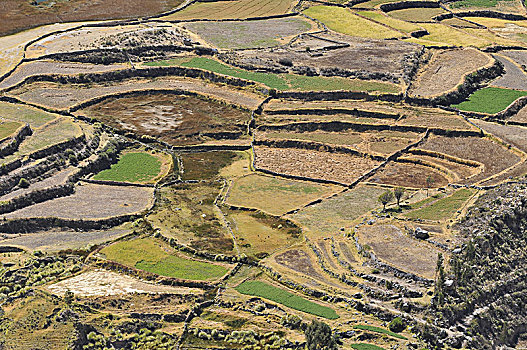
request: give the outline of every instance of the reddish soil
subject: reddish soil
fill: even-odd
[[[167,11],[181,4],[183,0],[95,0],[87,1],[83,0],[57,1],[43,1],[40,6],[31,5],[32,2],[27,0],[4,0],[0,2],[0,36],[30,28],[46,24],[50,24],[60,22],[71,22],[92,20],[119,19],[142,17],[153,15]]]
[[[313,268],[312,262],[309,256],[305,251],[297,249],[293,249],[280,254],[275,257],[275,261],[279,264],[300,273],[320,279],[324,279],[323,278],[318,271]]]
[[[215,134],[225,132],[232,132],[242,134],[246,129],[246,124],[250,118],[250,113],[217,102],[190,96],[155,94],[157,95],[143,95],[110,99],[88,108],[87,114],[113,127],[138,134],[151,136],[173,145],[196,144],[208,139],[206,133]],[[236,136],[216,137],[211,138],[238,138]]]
[[[380,164],[380,162],[367,158],[346,154],[323,152],[303,149],[259,147],[255,147],[255,166],[275,172],[285,174],[334,181],[341,183],[352,183],[360,176]]]
[[[426,180],[428,177],[432,177],[433,182],[430,187],[441,187],[448,184],[448,180],[443,175],[429,167],[413,164],[406,163],[392,162],[369,179],[368,181],[376,183],[415,188],[424,188],[429,187]]]

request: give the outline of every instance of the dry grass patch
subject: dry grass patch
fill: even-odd
[[[24,123],[29,123],[32,128],[37,128],[57,118],[58,115],[45,112],[41,110],[31,107],[19,104],[15,104],[4,102],[0,102],[0,116],[7,119]]]
[[[472,119],[470,120],[487,132],[496,136],[505,142],[515,146],[521,150],[527,153],[527,128],[520,126],[509,125],[505,125],[489,122],[484,121],[479,119]]]
[[[260,209],[273,215],[282,215],[289,211],[299,208],[319,198],[324,197],[339,190],[340,187],[286,179],[256,174],[242,177],[236,180],[229,191],[227,203],[236,206]]]
[[[394,29],[407,33],[409,33],[423,29],[420,26],[410,23],[405,20],[401,20],[396,18],[391,17],[381,12],[371,11],[358,11],[357,13],[360,15],[381,23],[386,25]]]
[[[473,137],[458,137],[452,138],[441,136],[435,136],[430,138],[418,147],[420,148],[440,153],[447,154],[462,159],[466,159],[478,162],[484,164],[484,170],[479,174],[467,180],[466,183],[475,183],[494,175],[512,166],[520,161],[520,157],[515,154],[501,145],[487,138]]]
[[[353,182],[359,177],[380,164],[382,162],[368,158],[347,154],[323,152],[312,150],[288,148],[275,148],[260,146],[255,147],[255,167],[283,174],[312,178],[331,181],[347,184]]]
[[[432,22],[433,17],[446,13],[442,8],[408,8],[404,9],[391,11],[387,14],[394,18],[398,19],[402,21],[413,22]]]
[[[324,276],[314,267],[314,262],[309,254],[305,250],[296,248],[288,250],[273,257],[278,264],[283,266],[294,271],[305,275],[311,277],[321,280],[325,280]]]
[[[83,112],[99,120],[104,123],[113,127],[137,134],[150,136],[173,145],[199,144],[210,139],[220,138],[213,135],[225,133],[233,133],[226,138],[237,138],[246,132],[246,125],[250,119],[250,113],[218,102],[192,96],[161,94],[142,95],[119,98],[111,98],[88,108]]]
[[[375,39],[380,39],[397,38],[403,36],[400,32],[393,30],[382,25],[356,15],[353,11],[345,8],[317,5],[304,10],[305,14],[322,22],[331,29],[338,32],[349,35]]]
[[[7,120],[0,117],[0,142],[14,135],[17,130],[24,125],[24,124],[20,122]]]
[[[468,46],[483,47],[491,45],[493,41],[483,37],[468,33],[466,29],[462,30],[439,23],[421,23],[422,26],[427,30],[429,34],[417,39],[414,38],[406,40],[427,46],[445,45],[452,46]]]
[[[487,65],[492,63],[492,58],[488,55],[472,48],[459,49],[435,51],[429,63],[421,69],[416,80],[409,91],[410,95],[428,97],[441,95],[455,88],[463,82],[465,76]]]
[[[67,219],[99,219],[123,215],[139,213],[148,208],[151,204],[153,200],[153,188],[113,186],[90,184],[83,184],[77,186],[74,194],[66,197],[58,198],[24,208],[4,215],[7,219],[23,218],[46,217],[55,217]]]
[[[83,132],[80,126],[70,118],[64,117],[60,117],[52,121],[35,130],[31,136],[26,138],[20,145],[16,154],[24,155],[66,141],[75,137],[82,136]]]
[[[404,271],[416,274],[426,278],[432,279],[434,276],[437,256],[440,251],[429,244],[411,238],[394,225],[382,224],[383,225],[366,226],[362,226],[358,231],[359,242],[367,249],[372,249],[377,257],[381,260]]]
[[[429,167],[410,163],[392,162],[368,179],[369,182],[389,185],[394,186],[399,186],[415,188],[440,187],[447,185],[449,182],[445,175]],[[430,178],[432,181],[428,183],[427,178]]]
[[[307,232],[310,235],[317,237],[321,236],[334,235],[342,229],[347,229],[352,226],[353,222],[358,218],[367,212],[379,206],[377,199],[379,195],[385,191],[385,189],[372,186],[363,186],[361,185],[317,204],[305,208],[290,216],[294,221],[299,223]]]

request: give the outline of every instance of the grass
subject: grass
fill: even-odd
[[[507,108],[512,102],[521,97],[527,95],[527,91],[522,91],[492,87],[489,87],[478,90],[469,96],[468,100],[464,101],[459,104],[451,105],[463,111],[469,111],[493,114],[497,113]]]
[[[473,189],[460,189],[451,195],[441,199],[429,205],[405,214],[406,217],[414,219],[435,220],[442,220],[451,218],[476,191]]]
[[[4,121],[0,123],[0,140],[9,137],[15,133],[23,124],[19,122],[13,121]]]
[[[260,209],[274,215],[282,215],[289,211],[302,206],[316,199],[334,192],[338,190],[337,186],[317,184],[293,180],[290,180],[255,174],[239,178],[234,183],[229,192],[228,203],[233,205]]]
[[[74,137],[81,136],[82,131],[79,125],[69,118],[61,117],[35,130],[33,134],[22,142],[17,153],[18,154],[27,154],[65,141]]]
[[[352,11],[348,9],[337,7],[320,5],[308,8],[304,12],[305,14],[322,22],[330,29],[344,34],[375,39],[384,39],[401,37],[401,33],[369,20],[359,17]]]
[[[397,30],[404,31],[402,32],[409,33],[423,29],[417,25],[395,18],[390,17],[382,13],[373,11],[359,11],[357,13],[372,20],[379,22]]]
[[[56,115],[38,110],[38,109],[18,104],[13,104],[4,102],[0,102],[0,116],[14,121],[18,121],[24,123],[29,123],[32,128],[37,128],[52,120],[57,118],[57,115]]]
[[[485,8],[496,7],[498,4],[498,0],[461,0],[463,1],[458,1],[448,4],[452,8],[463,8],[474,7]]]
[[[418,39],[414,38],[406,40],[425,45],[437,45],[437,43],[454,46],[467,46],[484,47],[492,44],[492,41],[485,38],[474,35],[470,35],[465,31],[464,31],[438,23],[421,23],[421,26],[430,33]]]
[[[336,319],[339,317],[333,309],[310,301],[284,290],[260,281],[245,281],[234,289],[243,294],[256,296],[268,299],[293,309],[328,319]]]
[[[351,344],[351,348],[357,350],[383,350],[385,349],[376,345],[365,343],[354,343],[356,344]]]
[[[279,74],[255,72],[229,66],[225,64],[215,60],[203,57],[195,57],[191,59],[176,59],[145,63],[148,66],[170,66],[177,65],[185,67],[202,69],[225,75],[256,82],[278,90],[299,90],[308,91],[323,90],[327,91],[336,90],[368,91],[369,92],[376,91],[390,93],[396,93],[400,91],[398,86],[390,83],[333,77],[308,76],[289,74]]]
[[[389,16],[398,19],[402,21],[417,22],[424,22],[431,21],[432,18],[446,12],[440,8],[409,8],[405,9],[397,10],[389,12]]]
[[[354,328],[357,329],[369,331],[386,334],[399,339],[402,339],[406,340],[407,338],[401,335],[386,329],[378,327],[367,325],[355,325]]]
[[[166,252],[171,250],[169,247],[159,241],[149,238],[143,238],[127,241],[121,241],[106,247],[100,251],[108,259],[129,266],[160,275],[175,278],[194,280],[206,280],[218,278],[226,274],[228,270],[224,266],[211,264],[206,262],[188,259]]]
[[[242,157],[241,153],[229,151],[212,151],[208,152],[185,153],[181,155],[181,159],[183,167],[182,180],[208,180],[217,178],[221,170],[229,166],[234,162],[238,160]]]
[[[161,161],[156,156],[146,152],[130,152],[122,155],[117,163],[112,165],[110,169],[103,170],[92,178],[95,180],[101,180],[127,182],[148,182],[156,178],[161,173]]]

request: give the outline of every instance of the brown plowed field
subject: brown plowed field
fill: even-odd
[[[527,129],[526,127],[510,125],[504,125],[490,122],[486,122],[482,120],[476,119],[470,120],[487,132],[493,134],[504,141],[513,145],[525,152],[527,152]]]
[[[244,133],[251,113],[213,101],[209,101],[191,96],[155,94],[156,95],[143,95],[120,98],[112,98],[90,107],[84,111],[87,115],[113,127],[142,135],[148,135],[173,145],[196,144],[208,138],[200,134],[207,133],[236,132]]]
[[[490,63],[492,60],[490,56],[472,48],[466,49],[445,50],[434,52],[430,62],[421,69],[418,73],[417,79],[409,92],[410,95],[420,97],[428,97],[441,95],[453,89],[458,85],[462,83],[464,76]]]
[[[274,148],[257,146],[255,149],[255,166],[264,169],[279,173],[339,182],[348,184],[353,182],[359,177],[368,171],[380,164],[380,162],[367,158],[346,154],[323,152],[312,150],[289,148]]]
[[[274,258],[277,263],[288,268],[305,275],[314,277],[318,279],[324,279],[318,271],[313,267],[313,263],[310,257],[304,250],[296,249],[292,249],[278,255]]]
[[[208,96],[250,109],[254,109],[264,100],[261,96],[248,92],[229,87],[206,82],[202,80],[179,77],[147,79],[131,79],[124,82],[111,82],[104,85],[96,84],[66,85],[51,83],[38,82],[22,86],[10,92],[10,94],[20,98],[24,101],[56,109],[65,109],[70,108],[82,102],[106,95],[139,90],[152,89],[178,89],[194,92]]]
[[[424,188],[429,187],[426,180],[429,176],[433,181],[430,187],[441,187],[448,184],[448,179],[442,174],[429,167],[413,164],[396,162],[392,162],[372,176],[368,181],[373,183],[386,184],[394,186],[399,186],[417,188]]]
[[[520,161],[520,157],[496,143],[487,138],[471,137],[456,137],[452,138],[440,136],[436,136],[430,138],[418,147],[420,148],[451,155],[458,158],[476,161],[484,164],[484,171],[466,181],[468,183],[473,183],[483,180],[504,170],[512,166]]]
[[[99,185],[93,184],[84,184],[76,187],[76,192],[72,195],[65,197],[58,198],[24,208],[4,215],[7,219],[22,218],[45,217],[55,217],[69,219],[98,219],[122,215],[138,213],[148,208],[151,204],[153,200],[153,188]]]
[[[496,55],[495,57],[498,61],[502,63],[505,69],[505,74],[491,82],[491,85],[498,87],[519,90],[527,90],[527,76],[522,69],[508,59],[504,57]]]
[[[63,2],[52,2],[52,4],[48,4],[49,1],[44,1],[40,6],[32,5],[30,1],[22,0],[8,0],[0,2],[0,35],[6,35],[6,34],[46,24],[50,24],[60,22],[71,22],[91,20],[118,19],[141,17],[152,15],[164,12],[176,7],[183,2],[180,0],[94,0],[90,1],[78,0],[74,0]]]

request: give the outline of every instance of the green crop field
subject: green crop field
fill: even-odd
[[[226,267],[205,262],[188,259],[173,254],[169,254],[166,250],[170,251],[169,247],[158,241],[150,238],[144,238],[118,242],[102,249],[101,253],[109,260],[156,274],[169,277],[193,280],[206,280],[218,278],[226,274],[228,270]]]
[[[351,345],[351,348],[357,350],[383,350],[385,349],[376,345],[365,343],[357,343]]]
[[[15,133],[17,129],[19,129],[23,124],[19,122],[11,121],[5,121],[0,123],[0,139],[3,139],[9,137]]]
[[[260,281],[245,281],[234,289],[243,294],[256,296],[268,299],[281,304],[290,308],[318,316],[329,319],[336,319],[339,317],[335,311],[329,307],[323,306],[305,299],[289,292]]]
[[[110,169],[103,170],[92,178],[95,180],[119,181],[130,182],[147,182],[152,180],[158,176],[161,171],[161,161],[154,155],[144,152],[130,152],[122,155],[117,163],[112,165]]]
[[[469,111],[493,114],[497,113],[507,108],[512,102],[521,97],[527,95],[527,91],[514,90],[492,87],[489,87],[478,90],[469,96],[468,100],[464,101],[459,104],[455,104],[451,106],[459,109],[463,111]]]
[[[408,213],[403,216],[415,219],[434,220],[439,220],[451,218],[474,193],[477,190],[471,189],[460,189],[451,195],[441,199],[429,205]]]
[[[148,66],[166,66],[179,65],[185,67],[202,69],[225,75],[256,82],[278,90],[301,90],[305,91],[324,90],[326,91],[337,90],[366,91],[371,92],[375,91],[389,93],[397,93],[401,89],[396,85],[391,83],[334,77],[308,76],[289,74],[279,74],[255,72],[229,66],[215,60],[203,57],[197,57],[190,59],[176,59],[145,63]]]
[[[362,37],[376,39],[384,39],[402,37],[401,33],[369,20],[356,15],[353,11],[344,8],[320,5],[308,8],[304,12],[306,15],[322,22],[329,28],[335,31],[345,34]]]
[[[485,8],[496,7],[498,4],[498,0],[461,0],[463,1],[458,1],[450,3],[449,6],[452,8],[467,8],[472,7]]]
[[[355,325],[354,328],[357,329],[369,331],[386,334],[396,338],[403,339],[407,340],[407,338],[401,335],[386,329],[378,327],[367,325]]]

